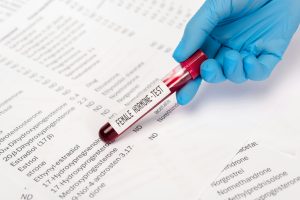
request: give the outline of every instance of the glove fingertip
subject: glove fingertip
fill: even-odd
[[[201,84],[201,78],[198,78],[190,82],[179,91],[176,93],[176,97],[178,104],[182,105],[186,105],[191,102],[192,98],[193,99],[197,92]]]
[[[181,46],[180,48],[180,44],[175,50],[173,54],[173,59],[174,57],[175,61],[180,62],[184,62],[182,61],[186,60],[186,56],[184,55],[184,51],[182,51]]]
[[[225,81],[226,79],[222,71],[220,64],[214,59],[209,59],[202,63],[201,68],[201,75],[204,81],[211,83],[219,83]]]
[[[179,105],[184,106],[188,104],[191,100],[191,99],[186,98],[184,94],[181,93],[183,92],[179,92],[175,94],[177,95],[176,96],[177,102]]]
[[[178,45],[175,50],[173,54],[173,58],[178,62],[182,62],[189,58],[194,52],[195,52],[193,47],[191,47],[193,46],[188,44],[190,43],[183,38]]]

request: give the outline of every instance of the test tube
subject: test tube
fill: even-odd
[[[200,76],[200,67],[203,62],[208,58],[200,49],[191,56],[191,57],[186,60],[182,62],[176,67],[166,76],[152,87],[146,91],[138,98],[136,102],[129,106],[123,111],[104,125],[99,131],[99,136],[105,143],[110,143],[114,142],[117,138],[125,132],[137,122],[141,119],[175,92],[178,91],[190,81]]]

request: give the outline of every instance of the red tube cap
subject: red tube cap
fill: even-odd
[[[194,79],[200,75],[200,67],[203,62],[209,58],[205,55],[205,53],[200,50],[198,50],[190,57],[186,60],[180,63],[181,66],[185,68],[189,72],[192,77],[192,79]]]

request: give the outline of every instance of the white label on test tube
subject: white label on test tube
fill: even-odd
[[[158,80],[153,83],[153,86],[150,87],[140,95],[139,94],[138,98],[121,112],[116,115],[112,118],[109,121],[110,124],[117,133],[120,134],[126,130],[141,117],[157,104],[171,93],[171,92],[164,82],[160,80]]]

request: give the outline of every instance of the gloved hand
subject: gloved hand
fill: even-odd
[[[243,83],[248,79],[256,81],[264,80],[269,77],[273,69],[281,59],[293,35],[296,31],[299,25],[300,19],[300,0],[207,0],[200,9],[189,22],[187,25],[182,39],[175,51],[173,56],[177,62],[181,62],[191,56],[196,50],[201,49],[206,53],[209,59],[201,65],[201,74],[203,79],[210,83],[219,83],[227,79],[235,83]],[[191,101],[191,100],[196,93],[201,83],[201,79],[198,78],[187,85],[177,93],[177,99],[178,103],[184,105]]]

